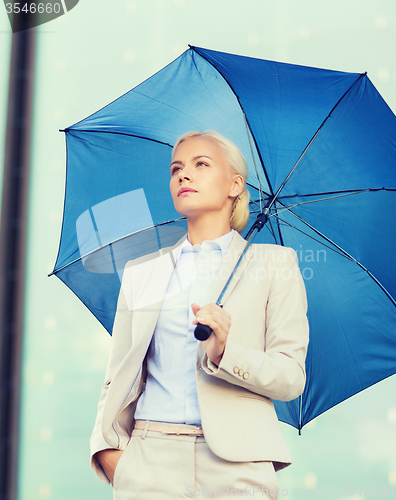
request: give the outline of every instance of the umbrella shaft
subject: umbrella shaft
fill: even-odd
[[[224,295],[239,265],[247,251],[254,238],[258,231],[262,228],[265,223],[261,225],[261,227],[256,226],[257,220],[255,224],[248,233],[249,237],[249,238],[245,247],[234,268],[231,274],[223,288],[216,302],[217,305],[221,305],[221,302]],[[260,219],[258,218],[264,214],[260,214],[257,219]]]

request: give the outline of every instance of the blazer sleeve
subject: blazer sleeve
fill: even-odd
[[[265,324],[261,327],[265,336],[264,350],[252,349],[246,349],[231,339],[227,339],[224,353],[218,367],[208,359],[206,353],[202,360],[201,366],[206,373],[253,392],[275,400],[288,401],[296,398],[303,392],[306,378],[305,369],[305,361],[309,336],[309,331],[307,317],[307,301],[304,283],[298,265],[296,252],[292,249],[284,249],[288,254],[288,259],[278,259],[274,258],[271,264],[276,271],[272,274],[267,303],[261,305],[265,309]],[[246,335],[249,328],[249,318],[246,318],[247,328]]]
[[[95,454],[103,450],[112,448],[103,437],[102,426],[102,419],[108,391],[113,377],[131,346],[131,341],[132,309],[128,295],[128,290],[130,290],[130,273],[128,269],[128,263],[124,270],[122,283],[118,299],[117,308],[112,334],[111,347],[104,383],[98,405],[96,420],[90,441],[91,459],[91,465],[98,477],[105,482],[110,482],[98,461]]]

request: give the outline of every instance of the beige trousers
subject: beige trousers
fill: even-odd
[[[152,431],[147,431],[135,429],[129,442],[116,467],[114,478],[114,500],[169,500],[205,497],[246,497],[276,500],[278,483],[272,462],[228,462],[213,454],[207,445],[203,436],[168,434]],[[168,428],[175,424],[164,423],[163,426]],[[187,426],[177,424],[181,428],[187,428]]]

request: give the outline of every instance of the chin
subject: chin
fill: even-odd
[[[200,209],[192,204],[189,199],[184,198],[180,198],[182,199],[177,199],[176,203],[174,203],[175,208],[177,212],[181,215],[186,216],[193,214],[194,212],[198,210],[199,211]]]

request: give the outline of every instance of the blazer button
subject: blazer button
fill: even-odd
[[[241,376],[242,377],[244,373],[243,369],[240,369],[238,373],[240,377]]]
[[[247,373],[246,371],[243,375],[243,377],[245,380],[248,379],[249,375],[248,371]]]
[[[233,371],[235,374],[238,374],[239,370],[240,369],[236,366],[234,366]]]

